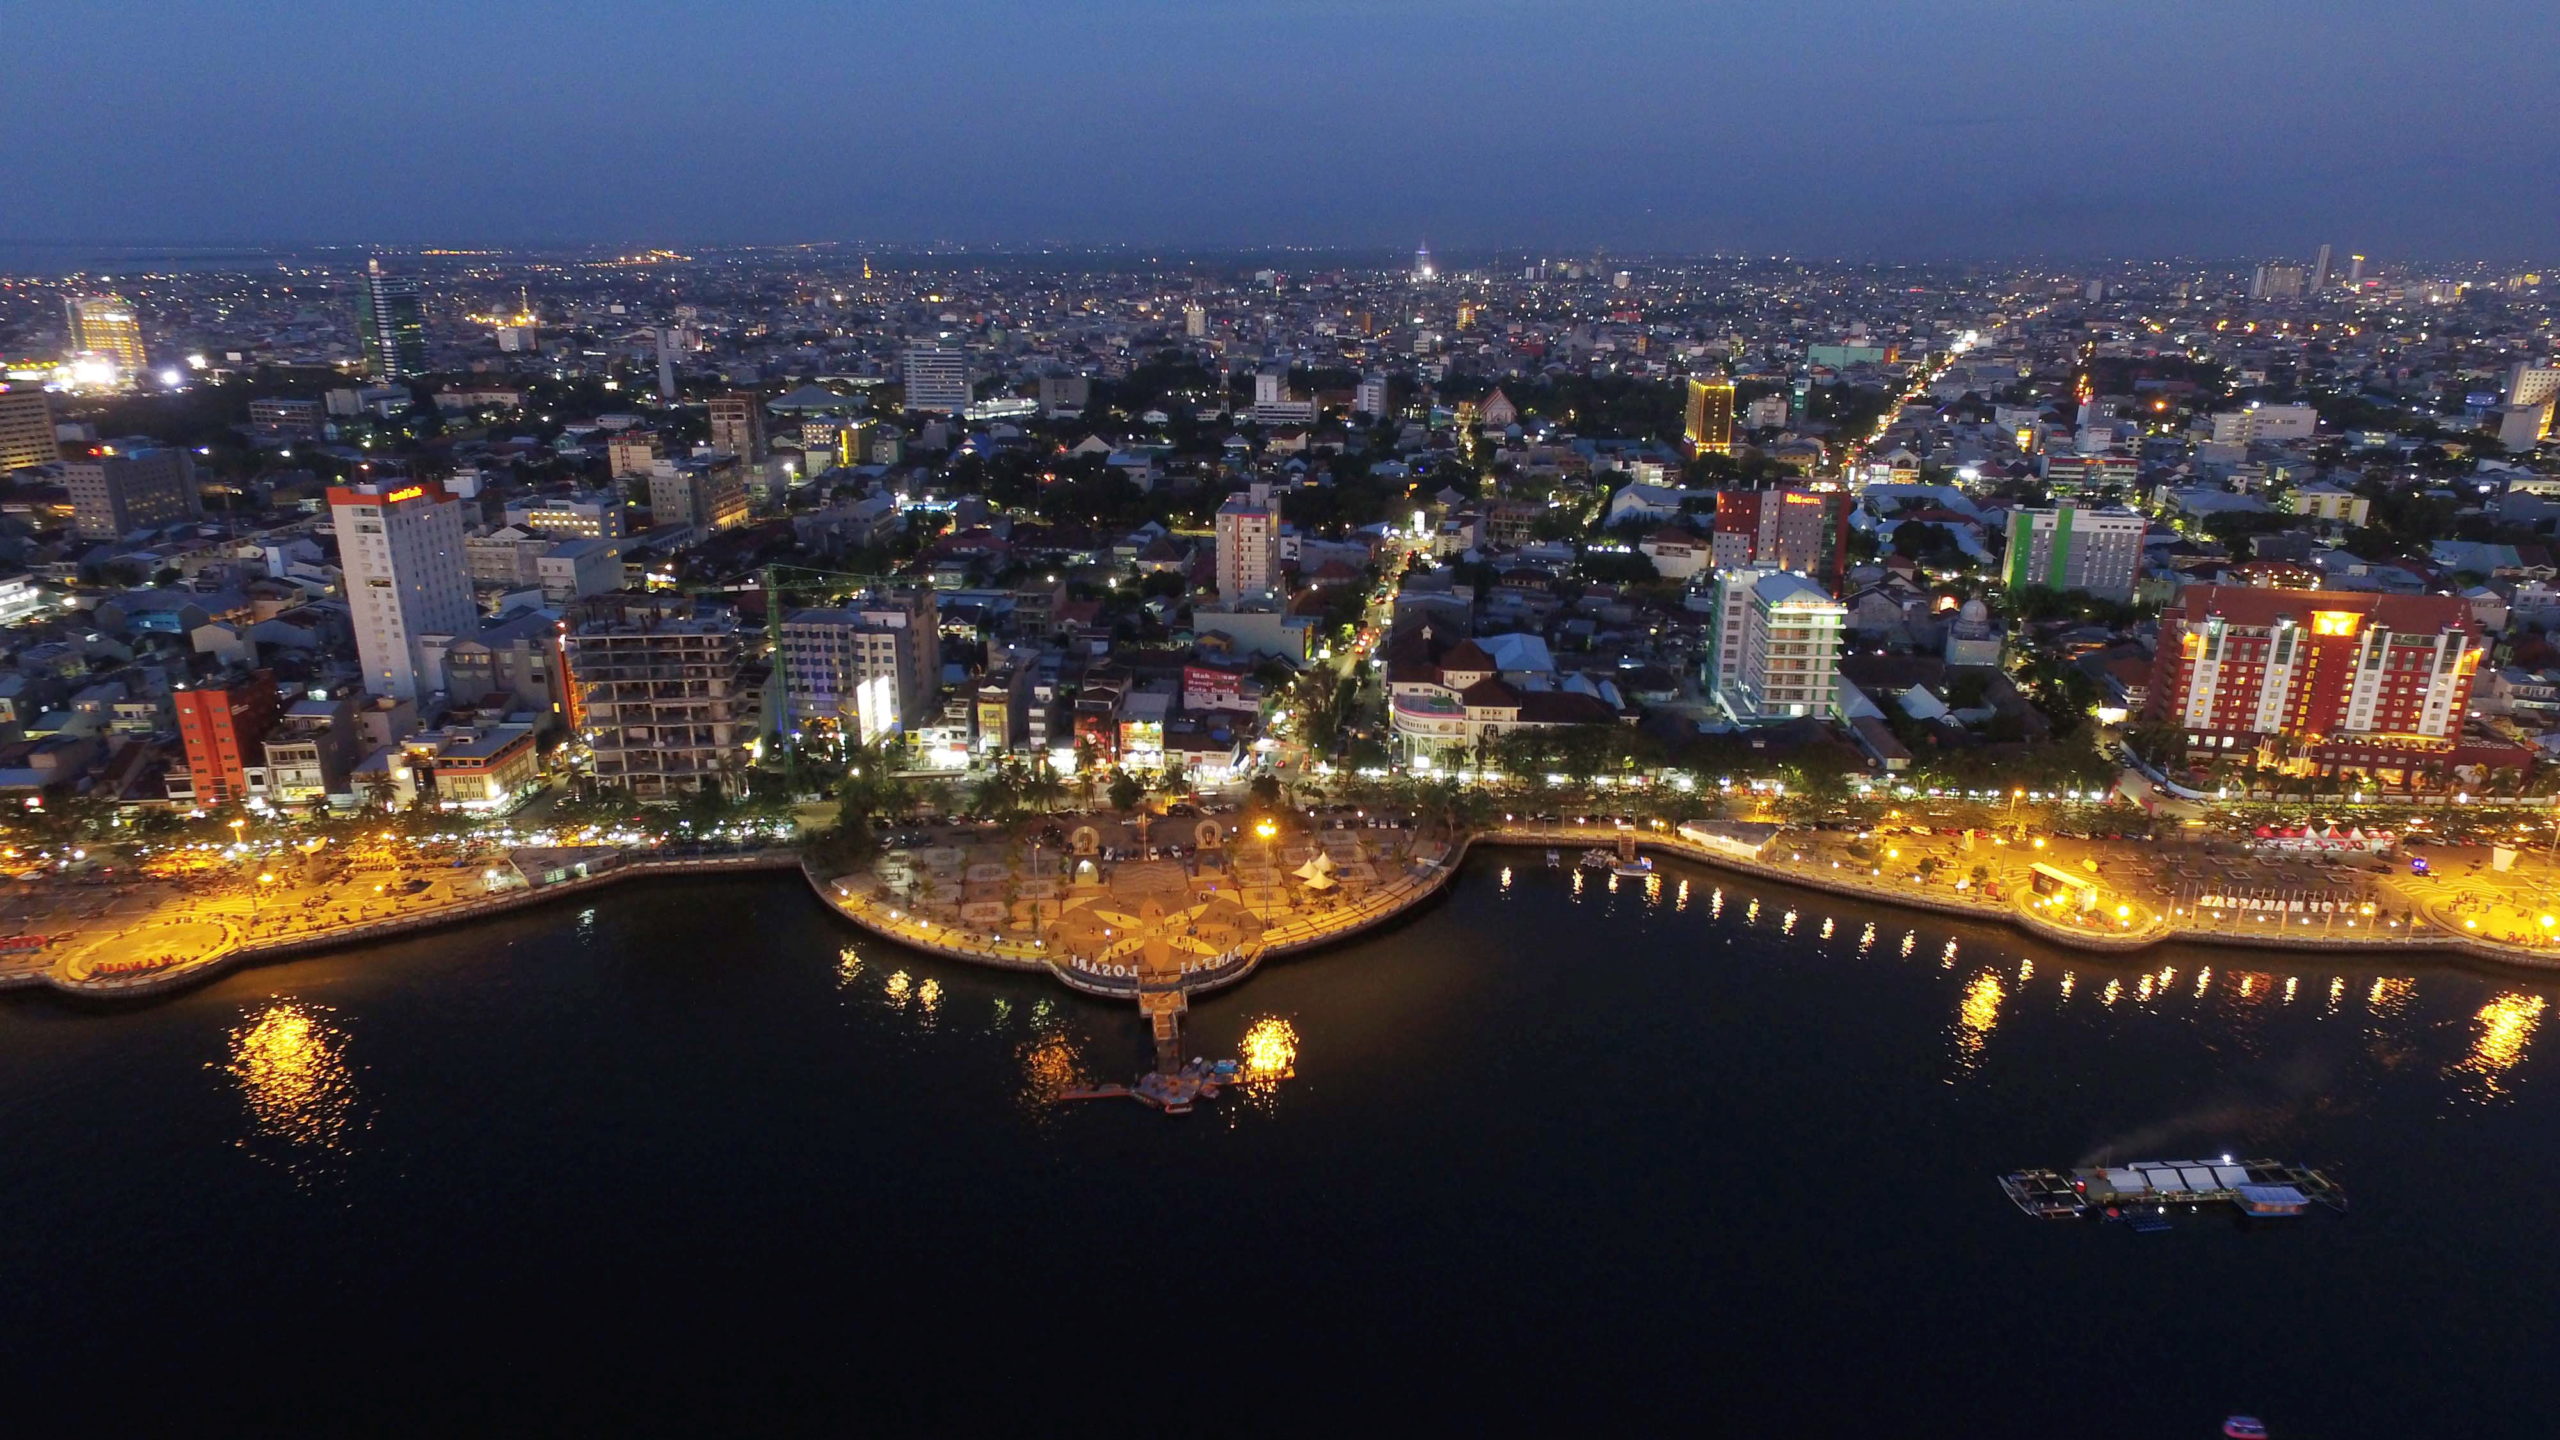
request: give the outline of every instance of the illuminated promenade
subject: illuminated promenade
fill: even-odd
[[[949,959],[1048,976],[1081,993],[1136,1003],[1169,1047],[1191,996],[1241,983],[1266,960],[1309,951],[1377,929],[1441,894],[1474,843],[1553,848],[1568,866],[1585,850],[1631,843],[1642,850],[1809,889],[2011,927],[2058,945],[2099,954],[2129,954],[2166,942],[2398,955],[2433,953],[2534,970],[2560,969],[2560,867],[2530,854],[2499,872],[2479,847],[2432,850],[2434,875],[2412,876],[2405,861],[2285,861],[2187,846],[2058,839],[1964,849],[1958,837],[1781,832],[1754,855],[1692,839],[1661,825],[1503,823],[1450,842],[1398,820],[1328,814],[1256,835],[1204,820],[1188,828],[1189,844],[1148,846],[1145,827],[1083,821],[1073,843],[1047,846],[957,825],[845,874],[819,874],[793,849],[671,858],[643,850],[606,854],[586,872],[526,884],[498,855],[450,867],[406,894],[382,886],[289,884],[215,897],[125,881],[94,902],[70,892],[43,947],[0,956],[0,988],[42,987],[97,998],[145,998],[245,965],[399,936],[613,888],[631,878],[799,868],[824,904],[870,934]],[[2088,879],[2089,905],[2038,897],[2029,867],[2040,862]]]

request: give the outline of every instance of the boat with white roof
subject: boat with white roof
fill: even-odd
[[[2227,1154],[2218,1160],[2143,1161],[2125,1165],[2020,1171],[2000,1178],[2003,1191],[2024,1213],[2041,1218],[2117,1217],[2165,1213],[2180,1205],[2194,1211],[2209,1205],[2228,1205],[2253,1218],[2289,1218],[2303,1215],[2315,1206],[2343,1214],[2348,1207],[2344,1189],[2325,1173],[2305,1166],[2269,1160],[2235,1160]]]

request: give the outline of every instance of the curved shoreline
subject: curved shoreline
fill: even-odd
[[[2261,936],[2163,920],[2128,934],[2090,933],[2044,920],[2020,904],[1959,899],[1863,884],[1824,872],[1714,852],[1678,837],[1657,832],[1636,832],[1639,847],[1736,873],[1849,898],[2009,925],[2037,939],[2095,954],[2129,955],[2167,942],[2265,950],[2340,951],[2370,955],[2440,952],[2505,967],[2545,972],[2560,971],[2560,953],[2548,954],[2468,935],[2412,932],[2400,938],[2322,936],[2315,940],[2276,933]],[[1613,841],[1617,832],[1609,827],[1538,827],[1513,825],[1489,830],[1469,839],[1508,845],[1592,844]]]
[[[1142,988],[1133,978],[1089,973],[1033,944],[880,912],[834,878],[822,878],[796,850],[737,855],[634,860],[602,873],[443,907],[284,937],[232,943],[202,959],[121,980],[72,981],[49,969],[0,977],[0,990],[45,988],[72,997],[110,1001],[161,996],[245,967],[446,927],[597,892],[636,878],[797,869],[819,903],[869,935],[942,958],[1026,973],[1045,973],[1078,992],[1118,1001],[1140,998]],[[2158,919],[2141,930],[2120,934],[2078,930],[2034,915],[2021,901],[1993,902],[1937,894],[1719,852],[1667,832],[1638,831],[1637,847],[1726,872],[1854,900],[2008,926],[2032,938],[2094,955],[2128,956],[2167,943],[2292,952],[2341,951],[2360,956],[2433,955],[2510,970],[2560,972],[2560,956],[2436,928],[2395,938],[2250,934]],[[1183,978],[1179,990],[1204,995],[1240,984],[1268,960],[1304,954],[1381,929],[1442,894],[1476,844],[1534,848],[1612,844],[1621,835],[1614,826],[1508,824],[1464,835],[1438,860],[1417,862],[1394,882],[1344,911],[1274,923],[1253,948],[1228,962]]]
[[[355,922],[303,934],[231,943],[197,960],[115,981],[71,981],[48,969],[0,977],[0,989],[44,989],[75,998],[113,1001],[154,998],[207,982],[231,971],[333,949],[447,927],[615,887],[627,880],[657,876],[685,877],[741,871],[771,871],[799,864],[796,852],[761,852],[737,855],[634,860],[598,873],[545,886],[514,889],[466,903]]]

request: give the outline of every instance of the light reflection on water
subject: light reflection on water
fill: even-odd
[[[2506,1076],[2521,1063],[2545,1009],[2544,997],[2510,993],[2501,994],[2480,1010],[2475,1018],[2480,1028],[2469,1056],[2454,1068],[2477,1079],[2475,1093],[2485,1101],[2507,1094]]]
[[[2217,970],[2204,964],[2187,973],[2174,963],[2110,975],[2104,961],[2095,966],[2099,1005],[2117,1015],[2108,1025],[2166,1021],[2184,1026],[2231,1021],[2276,1001],[2290,1006],[2305,983],[2322,984],[2318,970]],[[1972,957],[1959,938],[1944,937],[1927,973],[1948,972],[1951,1035],[1960,1074],[1980,1070],[2003,1019],[2040,988],[2050,991],[2057,1011],[2071,1005],[2080,987],[2076,969],[2040,969],[2033,957],[1976,937]],[[1025,998],[1020,1004],[998,996],[987,1033],[1005,1035],[1021,1072],[1023,1101],[1046,1108],[1069,1086],[1093,1082],[1092,1037],[1072,1035],[1049,997]],[[2508,1095],[2548,1004],[2543,996],[2513,991],[2499,995],[2470,1018],[2468,1053],[2435,1062],[2462,1093],[2484,1102]],[[1291,1019],[1266,1014],[1252,1020],[1238,1041],[1239,1080],[1231,1089],[1243,1109],[1268,1109],[1281,1081],[1294,1075],[1300,1037]],[[944,986],[935,978],[898,969],[881,976],[847,945],[837,957],[836,976],[843,985],[864,978],[863,993],[917,1031],[935,1031],[943,1010]],[[2418,984],[2412,975],[2357,977],[2377,1056],[2385,1040],[2413,1058],[2426,1033],[2443,1034],[2447,1020],[2414,1018]],[[1755,927],[1766,903],[1781,935],[1810,943],[1846,934],[1838,917],[1745,892],[1730,897],[1740,906],[1733,928]],[[309,1061],[279,1060],[278,1073],[339,1064],[332,1043],[315,1035],[309,1016],[278,1015],[266,1047],[288,1057],[307,1044],[317,1052]],[[2326,976],[2327,1007],[2299,1013],[2314,1022],[2339,1014],[2350,997],[2349,976]],[[1686,898],[1688,879],[1648,877],[1643,897],[1650,908]],[[1724,889],[1702,887],[1707,925],[1723,928]],[[1514,894],[1553,885],[1553,875],[1535,871],[1508,877]],[[1860,921],[1855,954],[1877,955],[1878,924]],[[1921,932],[1911,928],[1902,935],[1898,955],[1907,962],[1919,951]],[[1577,868],[1567,876],[1571,891],[1582,891],[1586,873]]]
[[[350,1153],[352,1138],[367,1126],[360,1093],[346,1055],[349,1037],[329,1007],[306,1001],[278,999],[231,1030],[225,1072],[237,1084],[249,1114],[252,1132],[244,1144],[308,1182]]]
[[[1977,973],[1967,985],[1960,1002],[1956,1024],[1959,1068],[1969,1071],[1978,1067],[1990,1033],[1998,1025],[2000,1006],[2005,996],[1998,975],[1987,969]]]
[[[1269,1097],[1281,1082],[1293,1078],[1299,1051],[1299,1035],[1292,1021],[1274,1014],[1256,1018],[1246,1029],[1239,1042],[1239,1086],[1249,1095]]]

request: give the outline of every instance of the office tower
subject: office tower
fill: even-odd
[[[1417,280],[1428,281],[1436,277],[1436,269],[1426,241],[1418,246],[1414,257],[1412,275]]]
[[[752,392],[730,391],[712,397],[709,403],[710,438],[713,448],[735,456],[744,463],[752,465],[762,461],[768,453],[764,412],[760,397]]]
[[[1720,375],[1707,377],[1693,376],[1688,381],[1684,434],[1691,454],[1731,454],[1735,396],[1734,388],[1729,378]]]
[[[2050,509],[2015,509],[2011,514],[2003,577],[2010,589],[2041,587],[2059,591],[2079,590],[2097,598],[2126,602],[2132,600],[2142,561],[2146,522],[2139,515],[2117,511],[2090,510],[2067,504]]]
[[[2146,706],[2148,717],[2183,729],[2190,754],[2240,759],[2256,755],[2278,736],[2296,742],[2287,758],[2326,775],[2379,772],[2397,781],[2481,760],[2465,756],[2462,735],[2471,689],[2486,650],[2467,601],[2457,596],[2308,591],[2226,586],[2189,586],[2163,614]]]
[[[1184,331],[1187,337],[1198,338],[1205,336],[1207,325],[1207,313],[1204,307],[1195,302],[1184,307]]]
[[[141,529],[184,522],[202,515],[192,455],[181,447],[110,445],[99,456],[68,462],[64,478],[74,506],[74,533],[82,539],[114,539]]]
[[[1706,668],[1719,706],[1735,721],[1747,723],[1832,714],[1837,710],[1838,663],[1848,607],[1810,579],[1778,570],[1757,567],[1717,571],[1712,592],[1712,612],[1717,619]]]
[[[744,770],[757,727],[757,693],[743,682],[744,653],[736,632],[723,622],[692,618],[690,602],[613,603],[603,596],[573,617],[562,643],[572,721],[590,748],[594,778],[648,803],[673,803],[697,792],[732,789]]]
[[[963,352],[955,349],[918,347],[906,349],[901,362],[907,410],[921,412],[960,413],[966,410],[974,395]]]
[[[794,612],[781,625],[781,653],[775,658],[783,673],[788,725],[794,732],[835,733],[870,742],[884,735],[915,732],[932,718],[939,685],[940,659],[936,596],[929,588],[875,591],[843,606]]]
[[[28,466],[53,463],[59,458],[51,399],[47,392],[37,386],[0,384],[0,474]]]
[[[717,460],[661,460],[653,467],[650,478],[651,525],[659,527],[687,526],[705,534],[744,525],[749,517],[749,503],[737,460],[725,458]]]
[[[115,293],[65,297],[68,349],[75,354],[97,355],[112,360],[123,378],[135,377],[145,371],[146,359],[137,313],[130,303]]]
[[[1836,586],[1844,583],[1851,498],[1846,492],[1787,488],[1772,490],[1730,490],[1717,494],[1712,545],[1715,566],[1720,569],[1766,566],[1816,576]]]
[[[1216,586],[1223,601],[1231,606],[1244,601],[1275,599],[1279,584],[1281,510],[1268,483],[1256,481],[1243,493],[1231,495],[1216,514]]]
[[[261,670],[247,677],[216,685],[176,688],[172,696],[194,800],[199,806],[248,800],[251,793],[247,768],[254,762],[264,768],[263,742],[280,717],[280,701],[272,672]]]
[[[369,260],[358,296],[358,326],[367,376],[379,380],[394,380],[423,373],[427,368],[421,292],[416,278],[386,275],[377,260]]]
[[[368,692],[410,700],[445,688],[438,646],[425,645],[426,637],[467,637],[475,631],[477,616],[466,566],[462,504],[435,482],[379,480],[328,488],[345,587]]]
[[[2367,257],[2362,254],[2351,254],[2347,284],[2353,289],[2361,286]]]
[[[1355,391],[1354,411],[1368,415],[1374,419],[1386,419],[1389,414],[1389,382],[1384,374],[1371,373],[1363,376]]]
[[[2327,288],[2330,277],[2332,248],[2329,244],[2322,244],[2318,248],[2309,284],[2310,291],[2315,294]]]

